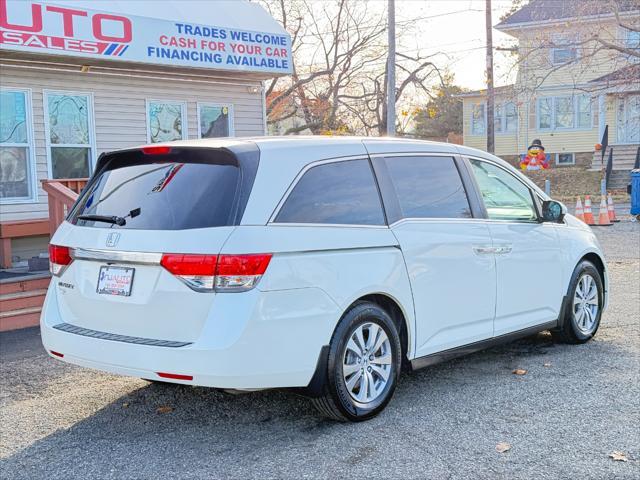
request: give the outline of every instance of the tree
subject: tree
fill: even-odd
[[[442,85],[435,88],[433,92],[433,98],[429,100],[424,108],[418,109],[414,118],[415,124],[415,136],[422,138],[441,138],[446,137],[450,132],[462,134],[463,122],[463,105],[461,99],[456,97],[467,90],[455,85],[453,75],[448,74],[444,76]]]
[[[295,117],[294,123],[283,131],[284,135],[308,131],[316,134],[327,133],[384,133],[386,118],[386,87],[384,79],[386,72],[386,13],[372,3],[337,0],[318,2],[311,0],[261,0],[272,15],[279,20],[292,37],[293,72],[291,76],[273,80],[266,87],[268,124],[279,124]],[[440,79],[439,70],[432,60],[419,54],[398,53],[396,65],[397,72],[396,103],[402,105],[415,95],[428,95],[432,82]],[[410,30],[409,22],[398,23],[398,30]]]

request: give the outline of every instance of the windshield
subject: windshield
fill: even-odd
[[[101,228],[128,229],[175,230],[225,226],[233,223],[233,211],[239,180],[239,167],[229,164],[164,162],[123,166],[103,172],[83,193],[69,221],[77,225]],[[105,221],[104,217],[124,220]]]

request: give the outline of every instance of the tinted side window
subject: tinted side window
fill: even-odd
[[[389,157],[384,159],[392,183],[395,189],[403,218],[468,218],[472,216],[469,204],[462,181],[453,158],[449,157],[425,157]]]
[[[276,218],[276,223],[304,223],[382,225],[386,224],[378,192],[369,162],[363,159],[337,162],[320,165],[309,169],[298,182],[286,200]]]
[[[505,170],[490,163],[477,160],[470,160],[487,212],[488,218],[502,220],[529,221],[537,221],[537,215],[530,189],[524,184]]]

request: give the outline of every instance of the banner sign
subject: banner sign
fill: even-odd
[[[285,34],[239,30],[220,26],[204,25],[98,11],[81,8],[71,8],[33,1],[14,1],[0,0],[0,49],[145,63],[160,65],[285,74],[292,72],[291,48],[291,38]]]

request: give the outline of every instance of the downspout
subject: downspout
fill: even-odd
[[[263,80],[261,83],[261,93],[262,111],[263,131],[263,135],[266,136],[267,134],[267,124],[266,101],[266,90],[265,83]]]

